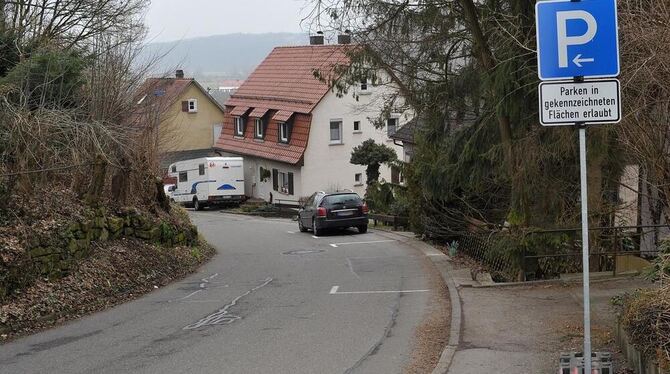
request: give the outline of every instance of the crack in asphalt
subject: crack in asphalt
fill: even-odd
[[[241,295],[237,297],[231,302],[212,314],[202,319],[195,323],[188,325],[183,328],[185,330],[193,330],[208,326],[217,325],[226,325],[234,322],[242,318],[242,317],[236,315],[230,314],[228,310],[237,304],[238,301],[272,282],[274,278],[267,278],[259,285],[253,288]]]
[[[379,340],[351,367],[344,372],[344,374],[351,374],[360,367],[361,367],[366,360],[377,353],[383,344],[386,338],[392,336],[392,330],[396,324],[397,319],[399,312],[400,299],[403,297],[403,294],[398,294],[393,305],[392,310],[391,317],[385,328],[383,333]]]

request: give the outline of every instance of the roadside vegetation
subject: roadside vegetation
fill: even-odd
[[[380,174],[379,170],[382,164],[396,169],[400,174],[405,165],[397,159],[395,151],[391,148],[383,144],[376,144],[373,138],[365,141],[359,146],[355,147],[352,152],[350,162],[354,164],[366,166],[366,190],[365,199],[369,207],[373,213],[407,217],[409,214],[409,203],[407,193],[407,189],[402,185],[392,181],[380,180]]]
[[[655,281],[658,287],[653,289],[641,290],[614,299],[614,305],[619,317],[620,322],[630,338],[631,343],[647,357],[655,360],[663,370],[670,370],[670,241],[666,240],[661,246],[661,252],[648,276]]]
[[[572,128],[542,128],[538,122],[534,2],[515,0],[475,2],[471,0],[438,0],[425,2],[364,0],[313,0],[313,25],[339,32],[349,29],[361,47],[348,50],[353,63],[331,84],[344,96],[347,85],[365,78],[397,88],[398,93],[385,98],[385,110],[374,121],[380,128],[390,113],[414,112],[424,122],[415,137],[417,142],[412,162],[404,169],[414,230],[433,238],[450,239],[478,228],[484,230],[507,228],[511,230],[576,227],[579,223],[579,180],[576,130]],[[664,191],[669,173],[667,121],[670,116],[670,70],[667,65],[669,35],[667,2],[619,0],[622,58],[622,79],[625,118],[621,125],[589,128],[589,201],[591,225],[612,226],[618,206],[617,196],[625,166],[638,164],[645,189],[652,192],[642,196],[652,204],[655,223],[667,218],[669,199]],[[380,70],[390,78],[380,79]]]
[[[139,111],[135,91],[149,66],[136,61],[144,35],[142,16],[148,0],[77,1],[38,0],[0,1],[0,160],[0,336],[4,339],[12,334],[70,318],[110,305],[192,271],[213,252],[201,241],[185,212],[170,205],[164,194],[158,167],[157,112],[146,108]]]
[[[377,84],[391,84],[399,93],[385,98],[385,110],[374,122],[381,128],[389,114],[412,110],[424,124],[416,134],[413,161],[405,166],[406,197],[414,232],[446,244],[455,252],[466,251],[493,272],[496,279],[505,281],[522,280],[522,255],[562,254],[580,244],[574,233],[558,232],[528,235],[539,229],[569,229],[580,226],[580,214],[577,133],[575,127],[543,128],[538,122],[538,87],[534,9],[535,2],[522,0],[484,1],[465,0],[403,1],[363,0],[313,0],[312,25],[339,33],[349,29],[360,47],[349,51],[353,64],[332,83],[340,94],[349,94],[345,87],[367,77]],[[593,126],[588,129],[589,218],[591,227],[614,227],[625,208],[619,198],[621,190],[631,191],[640,198],[636,208],[649,207],[647,214],[652,224],[661,224],[670,218],[670,164],[668,122],[670,116],[670,5],[669,1],[637,0],[618,0],[624,121],[617,126]],[[622,316],[636,344],[661,362],[668,362],[668,302],[667,275],[659,275],[662,287],[628,296]],[[581,272],[579,257],[549,266],[530,264],[538,277],[564,272],[563,266]],[[377,203],[397,194],[384,185],[368,187],[368,197]],[[608,247],[600,244],[612,234],[605,230],[593,237],[593,251]],[[632,165],[634,182],[622,184]],[[667,267],[667,253],[659,261],[660,267]],[[618,236],[623,248],[632,240]],[[380,70],[390,79],[380,79]],[[662,236],[656,234],[657,247]]]

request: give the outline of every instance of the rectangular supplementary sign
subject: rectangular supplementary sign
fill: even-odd
[[[580,123],[587,124],[600,124],[617,123],[621,121],[620,85],[618,79],[581,82],[549,82],[541,83],[539,89],[540,111],[540,121],[543,126],[550,126],[573,125]]]
[[[577,76],[591,78],[615,77],[619,75],[620,69],[617,14],[617,7],[616,0],[595,0],[567,1],[546,0],[536,2],[536,20],[538,67],[538,75],[541,80],[555,80],[568,79]]]

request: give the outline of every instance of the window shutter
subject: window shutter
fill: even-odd
[[[183,101],[181,102],[182,108],[182,112],[188,112],[189,110],[189,105],[188,101]]]
[[[288,174],[288,184],[289,194],[292,195],[294,194],[294,174],[290,172]]]
[[[278,191],[278,182],[279,184],[278,177],[278,170],[276,169],[272,169],[273,191]]]

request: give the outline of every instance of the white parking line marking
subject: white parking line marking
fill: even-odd
[[[287,233],[291,234],[295,234],[297,232],[293,231],[287,231]]]
[[[333,286],[328,294],[334,295],[345,294],[376,294],[399,293],[421,293],[428,292],[431,291],[427,289],[415,290],[393,290],[371,291],[339,291],[339,286]]]
[[[331,243],[330,246],[336,248],[340,246],[346,245],[365,244],[385,243],[388,242],[394,242],[397,240],[381,240],[377,241],[371,241],[353,242],[335,243]]]
[[[313,235],[311,236],[316,239],[320,239],[320,237]]]

